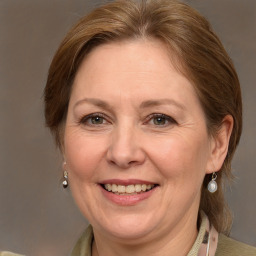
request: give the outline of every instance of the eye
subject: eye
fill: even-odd
[[[154,124],[157,125],[165,125],[167,121],[165,117],[159,116],[160,117],[155,117],[152,119]]]
[[[94,124],[103,124],[104,123],[104,119],[103,118],[99,116],[94,116],[96,117],[91,117],[90,120],[91,123]]]
[[[108,123],[106,119],[104,114],[100,113],[95,113],[88,115],[82,118],[81,117],[80,123],[84,125],[94,126],[107,124]]]
[[[173,118],[167,115],[163,114],[153,114],[149,116],[149,121],[147,122],[151,125],[158,126],[164,126],[164,127],[172,124],[177,123]]]

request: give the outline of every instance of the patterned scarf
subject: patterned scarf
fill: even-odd
[[[208,217],[206,220],[206,227],[204,236],[203,241],[200,247],[198,252],[198,256],[215,256],[216,251],[217,247],[218,239],[218,233],[214,227],[214,226],[210,224]]]

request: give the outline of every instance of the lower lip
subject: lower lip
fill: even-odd
[[[114,203],[118,205],[125,206],[130,206],[135,205],[144,200],[148,199],[155,191],[157,187],[154,188],[146,192],[141,193],[137,194],[129,195],[118,195],[111,192],[106,191],[100,184],[99,186],[104,196],[109,200]]]

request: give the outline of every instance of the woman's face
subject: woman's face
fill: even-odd
[[[94,49],[86,58],[81,65],[74,82],[69,105],[64,136],[64,156],[67,163],[66,168],[69,174],[69,183],[74,197],[81,211],[94,227],[95,232],[100,232],[111,237],[126,239],[143,239],[181,230],[191,219],[196,220],[199,206],[201,185],[207,171],[211,166],[212,139],[208,136],[204,114],[194,89],[190,81],[173,67],[164,44],[158,41],[137,40],[102,45]]]

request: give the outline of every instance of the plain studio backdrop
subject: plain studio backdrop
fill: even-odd
[[[48,68],[55,51],[71,25],[102,1],[84,0],[0,0],[0,250],[9,250],[33,256],[58,256],[69,255],[74,244],[85,228],[87,224],[74,203],[68,190],[63,190],[60,181],[62,174],[61,166],[62,160],[54,145],[49,132],[44,126],[43,107],[43,90],[46,80]],[[227,190],[227,197],[234,214],[234,223],[232,231],[232,237],[252,245],[256,246],[256,167],[256,141],[255,137],[256,129],[256,84],[256,0],[192,0],[187,2],[196,8],[209,19],[215,30],[222,40],[226,49],[231,56],[237,69],[240,78],[243,96],[244,110],[244,125],[242,138],[233,163],[234,174],[238,177],[231,189]]]

